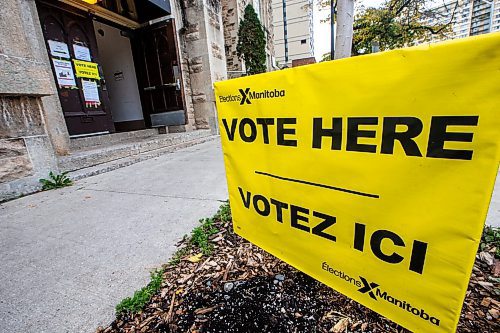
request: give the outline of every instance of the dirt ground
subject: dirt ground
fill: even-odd
[[[398,325],[304,274],[232,233],[230,219],[219,217],[213,222],[217,232],[210,236],[209,241],[213,251],[210,256],[196,257],[200,249],[192,245],[187,237],[180,245],[180,259],[166,266],[162,287],[145,306],[143,311],[135,314],[129,312],[121,313],[109,327],[98,328],[98,332],[238,332],[409,332]],[[500,267],[498,258],[499,236],[490,229],[490,233],[485,235],[481,244],[465,301],[457,332],[500,332],[499,316],[500,306]]]

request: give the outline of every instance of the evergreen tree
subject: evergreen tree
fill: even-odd
[[[245,9],[244,17],[239,26],[238,33],[237,56],[244,60],[246,67],[246,71],[248,75],[266,72],[266,65],[265,67],[266,58],[265,47],[266,43],[264,31],[257,15],[252,5],[248,4]]]

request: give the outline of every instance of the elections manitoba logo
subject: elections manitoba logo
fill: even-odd
[[[223,96],[219,96],[219,103],[237,102],[241,105],[248,104],[252,104],[251,100],[258,99],[263,99],[280,98],[285,97],[285,89],[276,89],[270,90],[266,89],[262,91],[254,91],[249,88],[242,89],[237,89],[239,90],[238,94],[232,94]]]
[[[426,313],[424,309],[415,307],[405,300],[397,298],[389,294],[386,290],[382,290],[379,284],[372,282],[361,276],[357,279],[346,274],[341,270],[335,269],[325,262],[322,262],[322,269],[338,278],[343,280],[346,282],[351,284],[356,287],[358,292],[365,294],[374,300],[387,302],[408,312],[416,316],[425,321],[428,321],[436,326],[440,326],[440,320]]]

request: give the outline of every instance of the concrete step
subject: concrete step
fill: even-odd
[[[128,157],[122,158],[109,162],[69,172],[68,176],[74,181],[111,171],[137,163],[169,153],[171,153],[177,150],[198,144],[213,140],[218,139],[218,135],[211,135],[172,145],[163,148],[150,151]]]
[[[152,137],[153,136],[158,135],[158,129],[155,128],[151,129],[147,129],[127,132],[123,132],[101,135],[77,138],[72,138],[70,141],[70,147],[71,151],[94,147],[104,145],[112,145],[121,142]]]
[[[168,147],[185,144],[189,146],[212,136],[210,130],[197,130],[197,131],[157,135],[149,137],[125,141],[110,145],[99,145],[95,147],[82,149],[74,151],[71,155],[65,156],[59,158],[59,169],[62,171],[74,171],[82,169],[94,167],[102,164],[128,158],[134,160],[139,157],[143,158],[148,155],[155,155],[155,153],[161,154],[164,149],[168,153]],[[126,161],[118,161],[118,162],[129,163]]]

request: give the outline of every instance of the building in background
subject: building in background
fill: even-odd
[[[500,31],[500,0],[496,0],[494,6],[492,21],[492,25],[491,32]]]
[[[266,65],[267,71],[271,71],[275,69],[273,24],[273,14],[271,4],[271,0],[222,0],[222,12],[227,68],[228,78],[234,78],[243,75],[246,71],[244,62],[238,56],[236,50],[238,39],[238,30],[240,22],[243,19],[245,7],[249,4],[253,6],[264,29],[266,40]]]
[[[483,34],[500,30],[500,0],[460,0],[456,1],[450,1],[432,9],[433,15],[425,19],[426,24],[431,26],[435,25],[451,23],[451,31],[444,36],[432,36],[431,42],[447,39],[454,39]]]
[[[290,67],[293,60],[305,58],[314,57],[313,20],[313,0],[272,0],[272,4],[274,28],[274,41],[275,55],[279,67]]]

